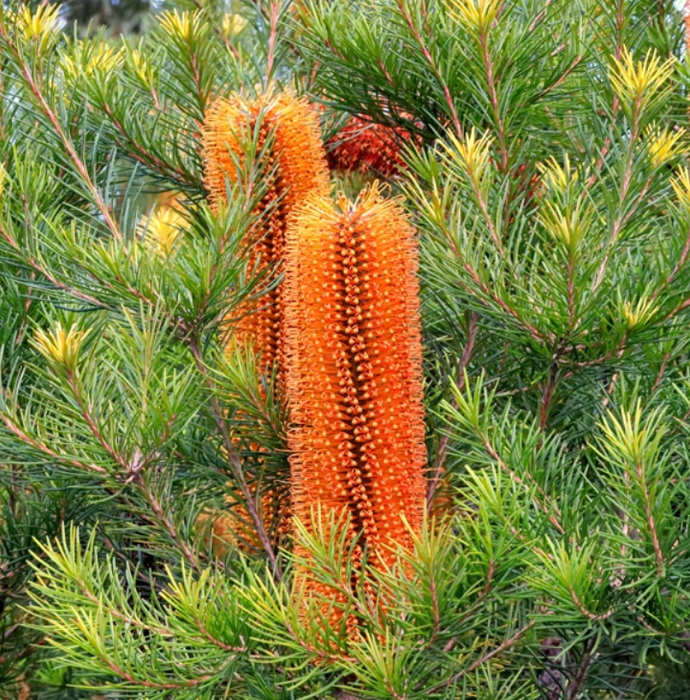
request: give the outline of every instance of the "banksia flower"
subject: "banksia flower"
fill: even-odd
[[[242,167],[246,145],[258,124],[257,152],[262,152],[269,138],[273,138],[265,165],[270,181],[259,207],[259,212],[266,212],[260,230],[254,232],[247,244],[250,249],[250,267],[261,269],[271,266],[279,273],[284,246],[285,228],[288,215],[294,206],[313,194],[324,196],[329,192],[329,175],[317,117],[309,103],[289,93],[282,93],[273,98],[263,97],[250,102],[239,96],[217,99],[207,110],[202,131],[202,147],[205,171],[205,183],[212,206],[216,207],[227,198],[227,182],[237,182],[238,166]],[[263,366],[269,368],[281,355],[281,292],[279,287],[259,298],[254,309],[241,309],[242,319],[235,330],[235,338],[241,344],[248,339],[253,342],[256,352],[261,354]]]
[[[335,208],[330,199],[315,196],[297,212],[288,229],[285,260],[285,313],[287,393],[293,426],[289,433],[293,514],[309,527],[314,513],[326,530],[328,516],[348,517],[350,538],[359,536],[373,566],[391,566],[396,560],[395,545],[412,548],[412,533],[421,529],[425,499],[425,459],[421,347],[415,234],[397,202],[384,200],[375,184],[352,203],[341,196]],[[306,584],[318,593],[330,595],[326,586]]]
[[[411,134],[406,130],[368,122],[359,117],[353,117],[328,143],[329,150],[328,155],[329,166],[333,169],[364,173],[373,172],[388,176],[396,174],[404,164],[400,151],[402,143],[411,139]]]
[[[307,101],[288,93],[282,93],[273,98],[262,97],[251,102],[239,96],[217,99],[207,110],[202,131],[202,149],[205,172],[205,182],[211,206],[216,208],[227,199],[227,183],[237,182],[244,165],[245,151],[254,134],[258,131],[257,153],[265,153],[265,169],[268,182],[256,213],[262,214],[260,227],[248,236],[246,243],[249,254],[249,268],[260,272],[270,267],[276,275],[281,269],[287,219],[294,206],[313,194],[324,196],[329,192],[329,174],[317,115]],[[282,292],[279,285],[253,302],[248,302],[232,314],[241,318],[233,327],[234,338],[227,348],[228,353],[244,347],[249,340],[260,359],[262,368],[270,372],[277,361],[279,385],[282,378]],[[278,498],[282,490],[274,489],[260,498],[266,529],[279,542],[289,528],[289,506],[287,497]],[[243,543],[258,544],[256,536],[236,517],[227,514],[216,519],[213,526],[216,540],[223,540],[244,548]],[[233,510],[245,516],[242,504],[233,506]],[[257,444],[251,444],[252,450],[260,450]]]

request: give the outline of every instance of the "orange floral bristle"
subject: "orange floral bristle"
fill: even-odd
[[[258,536],[252,526],[245,505],[239,502],[232,502],[230,509],[235,515],[228,514],[225,509],[202,514],[199,518],[199,524],[210,522],[209,536],[212,550],[217,557],[225,557],[231,548],[244,552],[261,551],[262,545]],[[270,489],[260,497],[260,510],[266,531],[273,546],[277,548],[283,546],[291,528],[289,497],[283,485]]]
[[[263,152],[267,139],[273,138],[265,158],[269,181],[266,192],[258,206],[258,213],[263,213],[262,225],[247,241],[250,251],[250,268],[259,272],[270,266],[278,274],[282,258],[287,218],[293,207],[312,194],[325,195],[329,190],[329,174],[317,116],[308,102],[289,93],[282,93],[273,98],[263,97],[250,101],[239,96],[218,99],[207,109],[201,136],[205,175],[204,180],[212,207],[216,208],[227,199],[227,184],[238,181],[238,168],[243,166],[244,150],[258,124],[257,152]],[[256,353],[261,354],[263,367],[270,369],[281,353],[281,295],[279,286],[239,312],[241,319],[235,329],[235,339],[241,344],[248,339],[253,343]]]
[[[227,186],[237,182],[245,165],[245,150],[258,130],[256,149],[265,159],[265,193],[256,208],[262,224],[247,236],[246,245],[249,252],[249,268],[260,274],[270,267],[274,275],[280,272],[287,218],[294,206],[312,194],[325,195],[330,189],[328,168],[317,115],[307,101],[287,92],[276,96],[247,100],[240,96],[216,99],[208,108],[201,132],[204,180],[212,208],[216,209],[227,200]],[[233,336],[226,346],[226,352],[231,353],[250,344],[261,361],[261,369],[269,373],[277,361],[279,386],[282,378],[282,293],[279,285],[254,301],[247,301],[234,311]],[[214,542],[220,553],[229,542],[242,550],[258,544],[258,539],[245,522],[249,519],[244,505],[236,503],[230,506],[240,518],[225,513],[213,518]],[[290,526],[289,501],[282,488],[259,497],[265,528],[276,544],[281,544]],[[251,450],[260,451],[259,446],[252,442]]]
[[[330,515],[347,516],[351,537],[358,536],[373,566],[391,566],[396,561],[395,544],[411,550],[415,533],[421,530],[425,499],[425,462],[422,360],[415,233],[397,202],[383,199],[376,184],[351,203],[341,196],[336,207],[329,198],[314,197],[295,213],[288,228],[285,261],[285,318],[287,394],[292,424],[289,436],[293,514],[309,527],[315,512],[325,530]],[[327,588],[313,584],[311,590],[328,595]]]
[[[328,143],[328,163],[332,169],[363,173],[374,172],[386,176],[394,175],[405,165],[401,155],[401,144],[410,140],[413,136],[406,130],[369,122],[355,115]]]

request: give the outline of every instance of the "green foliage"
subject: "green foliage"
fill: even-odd
[[[138,38],[71,34],[51,7],[0,9],[0,697],[214,699],[218,698],[540,699],[684,697],[690,649],[690,574],[689,393],[690,207],[688,72],[681,15],[671,0],[360,0],[186,4],[160,11]],[[229,356],[224,349],[245,306],[280,282],[272,270],[257,276],[243,242],[268,213],[257,210],[271,167],[253,141],[246,143],[246,165],[219,212],[206,205],[198,135],[205,108],[217,96],[237,90],[249,95],[289,86],[321,103],[326,134],[335,131],[348,113],[416,134],[418,140],[397,136],[407,164],[392,180],[420,233],[429,464],[429,522],[392,569],[359,576],[339,522],[312,533],[300,522],[280,547],[264,514],[266,498],[286,498],[289,481],[286,440],[290,424],[274,375],[264,376],[249,346]],[[337,185],[355,192],[367,178],[338,172]],[[338,591],[337,599],[304,590],[304,578]],[[215,528],[223,517],[227,536],[218,547]]]

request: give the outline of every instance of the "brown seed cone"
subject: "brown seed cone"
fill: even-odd
[[[395,175],[405,166],[401,155],[401,145],[415,139],[408,130],[369,122],[355,115],[345,125],[328,143],[328,163],[332,169],[364,173],[372,172],[387,176]]]
[[[395,544],[412,549],[412,534],[421,530],[425,499],[425,461],[422,362],[415,233],[397,201],[384,200],[376,183],[352,203],[341,196],[336,207],[328,198],[313,197],[290,218],[285,255],[285,318],[287,393],[293,427],[289,433],[293,514],[309,527],[314,514],[326,532],[329,514],[349,517],[349,537],[360,535],[372,566],[390,566],[396,561]],[[327,587],[308,582],[308,588],[325,596],[334,595]]]

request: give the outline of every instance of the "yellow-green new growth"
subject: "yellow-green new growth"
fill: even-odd
[[[69,372],[75,371],[77,365],[82,344],[90,331],[79,331],[74,327],[65,329],[59,321],[52,332],[39,329],[35,332],[33,344],[40,353],[50,362],[61,366]]]

